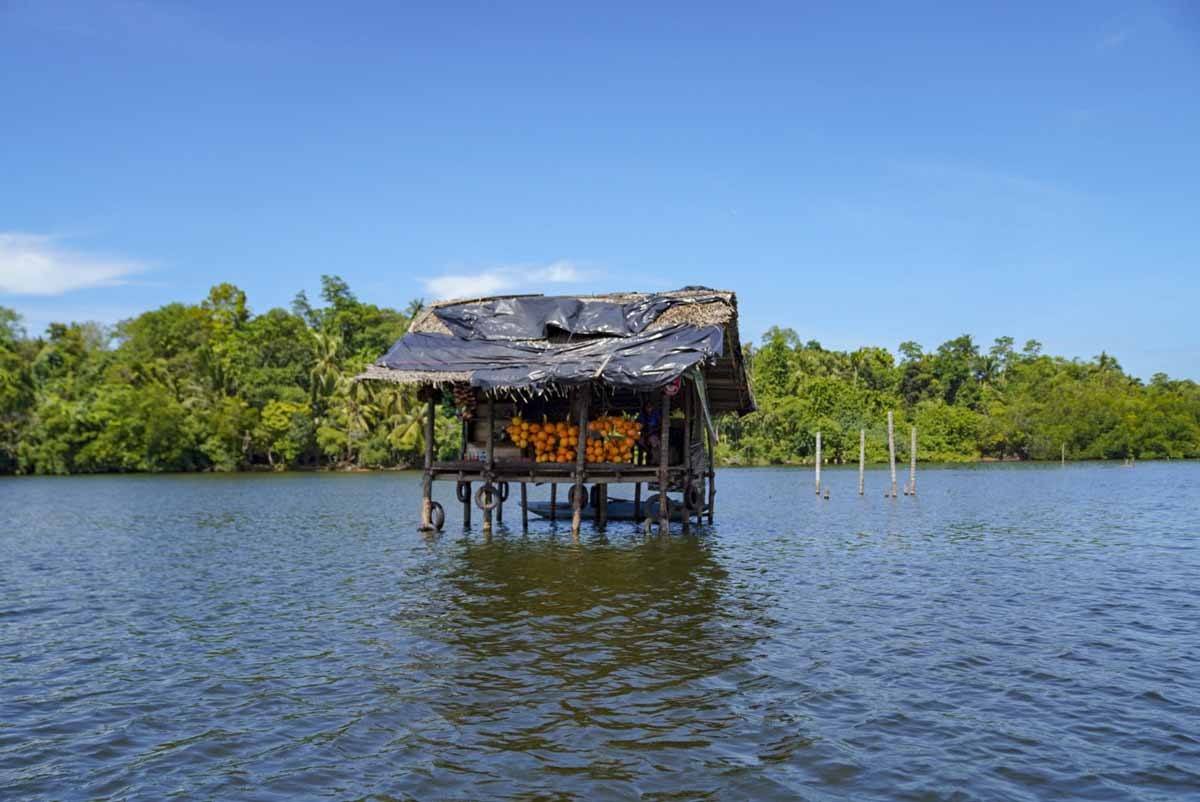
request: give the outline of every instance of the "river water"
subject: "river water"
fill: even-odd
[[[811,473],[777,468],[721,471],[716,526],[649,540],[624,523],[572,543],[568,530],[541,523],[522,536],[513,504],[492,540],[463,534],[451,485],[436,486],[449,514],[445,533],[429,540],[415,533],[420,478],[412,474],[27,478],[0,479],[0,799],[115,800],[207,799],[550,800],[869,800],[1200,799],[1200,463],[923,468],[917,498],[884,499],[885,474],[872,470],[860,498],[855,471],[828,470],[829,501],[814,496]]]

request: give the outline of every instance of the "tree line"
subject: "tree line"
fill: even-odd
[[[721,422],[722,441],[717,455],[728,464],[790,463],[812,459],[816,431],[821,430],[824,454],[834,461],[857,461],[860,429],[867,430],[868,459],[886,460],[886,413],[892,409],[896,417],[898,447],[906,454],[909,424],[918,427],[920,458],[938,461],[971,461],[983,459],[1068,459],[1189,458],[1200,456],[1200,384],[1157,373],[1146,383],[1125,373],[1115,358],[1105,352],[1088,361],[1044,355],[1039,341],[1029,340],[1019,349],[1011,337],[999,337],[985,351],[968,334],[949,340],[930,352],[911,340],[900,345],[898,360],[887,348],[867,347],[852,351],[827,350],[815,341],[803,342],[791,329],[771,328],[758,345],[745,348],[758,411],[741,419],[727,418]]]
[[[340,277],[324,276],[318,305],[299,292],[289,309],[276,308],[255,316],[249,310],[245,293],[231,284],[217,284],[200,304],[172,303],[109,327],[89,323],[51,324],[41,337],[26,337],[17,314],[0,306],[0,472],[54,474],[137,471],[145,472],[402,465],[421,450],[423,410],[409,389],[351,380],[403,334],[421,302],[401,311],[361,302]],[[440,425],[456,432],[451,420]]]
[[[417,461],[422,449],[422,407],[411,388],[352,380],[404,333],[424,305],[415,300],[403,311],[361,302],[340,277],[324,275],[316,304],[301,291],[290,306],[252,315],[244,292],[230,284],[217,284],[199,304],[172,303],[109,327],[91,323],[54,323],[40,336],[28,336],[15,312],[0,306],[0,473],[48,474],[402,466]],[[825,453],[833,460],[856,460],[859,428],[867,428],[870,459],[884,458],[883,420],[894,409],[902,435],[910,422],[919,427],[922,459],[1057,458],[1064,446],[1069,458],[1200,457],[1200,386],[1157,374],[1147,384],[1128,376],[1107,353],[1085,362],[1044,355],[1035,340],[1018,350],[1011,338],[999,338],[985,352],[964,334],[928,353],[912,341],[901,344],[899,360],[887,348],[829,351],[787,329],[774,328],[744,352],[760,410],[743,418],[723,417],[718,457],[726,464],[779,464],[811,459],[816,431],[821,430]],[[447,458],[456,450],[459,427],[447,403],[437,418],[439,448]]]

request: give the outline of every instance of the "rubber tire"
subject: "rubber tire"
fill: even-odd
[[[469,501],[471,497],[470,488],[470,483],[465,481],[459,481],[456,485],[456,494],[457,500],[461,503],[465,503]]]
[[[487,512],[495,509],[499,502],[499,496],[495,489],[489,484],[485,484],[480,486],[475,495],[476,505],[482,510]],[[488,498],[485,504],[485,498]]]
[[[689,484],[686,488],[683,494],[684,507],[691,512],[696,512],[702,504],[702,495],[699,489],[693,484]]]
[[[442,531],[445,523],[445,512],[440,502],[432,501],[430,507],[430,522],[436,531]]]

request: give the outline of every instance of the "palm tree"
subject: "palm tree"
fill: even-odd
[[[336,390],[342,374],[340,360],[343,343],[342,339],[338,334],[324,331],[313,331],[315,360],[311,372],[314,405],[318,400],[331,396]]]

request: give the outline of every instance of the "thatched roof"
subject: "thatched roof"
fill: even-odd
[[[509,383],[489,373],[488,356],[493,348],[503,357],[505,368],[549,383],[561,376],[564,359],[572,368],[597,367],[595,376],[587,375],[586,380],[639,380],[628,375],[628,368],[641,364],[634,358],[616,378],[604,372],[616,350],[625,358],[629,355],[669,353],[668,367],[672,370],[688,358],[703,369],[712,409],[745,413],[755,408],[743,363],[737,325],[737,301],[733,292],[691,287],[667,293],[623,293],[562,297],[508,295],[441,301],[428,306],[413,320],[408,334],[357,379],[421,385],[449,385],[464,382],[492,388]],[[609,309],[618,304],[629,319],[637,318],[634,329],[616,336],[610,331],[601,334],[561,330],[561,319],[542,320],[541,338],[517,340],[496,335],[496,327],[490,326],[499,307],[557,305],[557,301],[572,309]],[[663,374],[651,368],[644,382],[657,382]],[[478,322],[480,330],[463,331],[463,320]],[[707,351],[694,343],[714,343],[715,349]],[[578,381],[577,369],[570,377]]]

